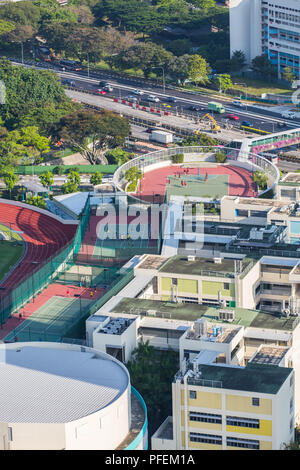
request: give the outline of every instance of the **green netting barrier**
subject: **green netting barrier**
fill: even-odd
[[[111,286],[109,291],[102,297],[94,302],[88,301],[73,300],[73,308],[70,308],[69,299],[64,299],[67,305],[58,312],[58,308],[52,309],[47,308],[47,305],[41,308],[18,326],[5,337],[6,342],[14,341],[15,337],[20,341],[50,341],[61,342],[64,337],[80,337],[84,331],[85,321],[87,317],[96,312],[109,300],[120,292],[123,287],[134,278],[133,268],[126,272],[121,274]]]
[[[79,223],[74,239],[57,254],[42,264],[38,264],[34,270],[20,283],[13,289],[10,289],[8,292],[4,291],[2,296],[0,291],[0,307],[1,325],[5,322],[7,318],[17,311],[38,294],[53,281],[56,275],[59,271],[63,271],[66,267],[66,263],[71,262],[74,258],[74,254],[78,253],[89,218],[90,199],[88,198]]]

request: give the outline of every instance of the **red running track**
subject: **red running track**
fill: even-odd
[[[199,174],[217,175],[229,175],[229,195],[231,196],[256,197],[257,195],[255,184],[252,180],[251,174],[248,170],[232,165],[218,165],[217,167],[199,168]],[[158,194],[161,196],[160,201],[161,203],[164,197],[166,184],[168,176],[178,174],[184,174],[184,168],[177,165],[173,165],[161,168],[145,173],[141,181],[140,187],[141,189],[136,196],[146,201],[152,202],[154,195]],[[189,175],[198,175],[198,168],[189,168]],[[156,198],[154,202],[158,202]]]
[[[0,203],[0,223],[18,231],[23,232],[20,235],[26,243],[26,253],[23,259],[3,282],[0,286],[9,289],[16,286],[41,263],[47,260],[71,241],[75,234],[77,225],[69,224],[64,224],[50,216],[41,213],[33,209],[5,203]],[[1,294],[6,295],[5,291]]]
[[[19,325],[28,318],[47,302],[51,297],[57,296],[73,298],[78,298],[79,295],[83,299],[95,300],[101,297],[106,291],[102,288],[88,288],[70,285],[63,285],[54,283],[49,285],[46,289],[33,300],[32,300],[6,321],[0,330],[0,341],[4,338]],[[21,312],[22,318],[18,317]]]

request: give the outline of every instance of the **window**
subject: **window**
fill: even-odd
[[[12,427],[8,427],[8,439],[9,441],[13,441]]]
[[[294,428],[294,422],[293,418],[291,418],[290,423],[290,432],[292,432]]]
[[[189,417],[190,421],[196,421],[201,422],[214,423],[221,424],[222,422],[222,416],[213,414],[196,412],[189,412]]]
[[[260,427],[260,423],[258,419],[243,418],[230,416],[227,416],[226,419],[226,424],[229,426],[236,426],[252,428],[258,428]]]
[[[293,405],[294,401],[293,397],[291,397],[290,402],[290,414],[293,410]]]
[[[190,433],[190,441],[193,442],[200,442],[204,443],[213,444],[222,445],[222,436],[206,434],[194,433]]]
[[[225,290],[229,290],[229,283],[223,283],[223,289]]]
[[[192,399],[196,399],[197,397],[197,392],[192,390],[190,390],[189,393],[189,398]]]
[[[172,285],[176,285],[176,287],[178,282],[177,278],[172,278]]]
[[[227,437],[226,440],[227,446],[235,447],[246,448],[252,449],[259,450],[259,441],[257,440],[252,440],[237,438],[231,437]]]
[[[252,406],[260,406],[260,403],[259,398],[252,398]]]

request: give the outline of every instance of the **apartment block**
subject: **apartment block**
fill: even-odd
[[[256,270],[254,266],[258,261],[246,258],[241,260],[214,258],[214,259],[190,256],[188,257],[176,256],[169,259],[159,270],[157,274],[157,292],[162,300],[171,300],[181,302],[194,302],[211,305],[217,305],[222,304],[229,307],[241,306],[245,302],[250,304],[250,309],[255,302],[250,300],[241,301],[245,297],[245,290],[249,280],[249,272],[255,272]],[[258,270],[257,273],[254,277],[258,277]]]
[[[257,56],[262,54],[266,54],[278,72],[279,78],[285,67],[290,67],[298,78],[299,76],[300,38],[300,6],[298,0],[230,0],[229,4],[230,10],[230,44],[231,54],[237,50],[241,50],[245,53],[248,64]]]
[[[238,222],[245,224],[264,227],[270,225],[283,226],[287,227],[287,230],[285,242],[291,244],[300,244],[300,214],[298,201],[299,199],[299,189],[296,180],[292,181],[293,177],[289,173],[279,185],[278,183],[277,191],[279,199],[246,198],[233,196],[224,196],[221,201],[220,206],[220,212],[221,220],[225,221]]]
[[[170,449],[187,450],[274,450],[283,449],[285,445],[293,441],[294,427],[293,407],[294,397],[294,383],[293,370],[289,368],[255,362],[250,363],[245,367],[230,367],[218,364],[204,364],[196,358],[186,369],[181,370],[176,374],[172,387],[173,416],[168,418],[152,437],[152,450],[166,450]]]

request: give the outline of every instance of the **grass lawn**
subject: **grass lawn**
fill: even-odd
[[[234,85],[232,89],[240,90],[244,93],[247,89],[247,93],[252,94],[259,96],[263,93],[284,94],[290,94],[294,91],[290,88],[269,82],[265,81],[255,80],[243,77],[239,78],[237,77],[236,79],[232,79],[233,82],[241,83],[245,83],[247,86],[247,88],[241,85]]]
[[[242,77],[237,79],[232,78],[232,82],[240,83],[244,83],[248,86],[238,85],[233,85],[232,89],[240,90],[243,96],[247,90],[247,94],[255,95],[260,98],[263,93],[284,94],[292,94],[293,90],[290,88],[271,83],[271,82],[255,80],[247,78]],[[184,87],[188,90],[202,92],[209,94],[218,94],[218,91],[202,87],[201,86],[197,87],[190,84],[188,84]],[[226,93],[223,93],[219,96],[226,96],[230,97],[232,95],[226,95]]]
[[[0,283],[3,278],[10,270],[15,264],[22,255],[24,250],[24,246],[18,245],[14,241],[0,240]]]

